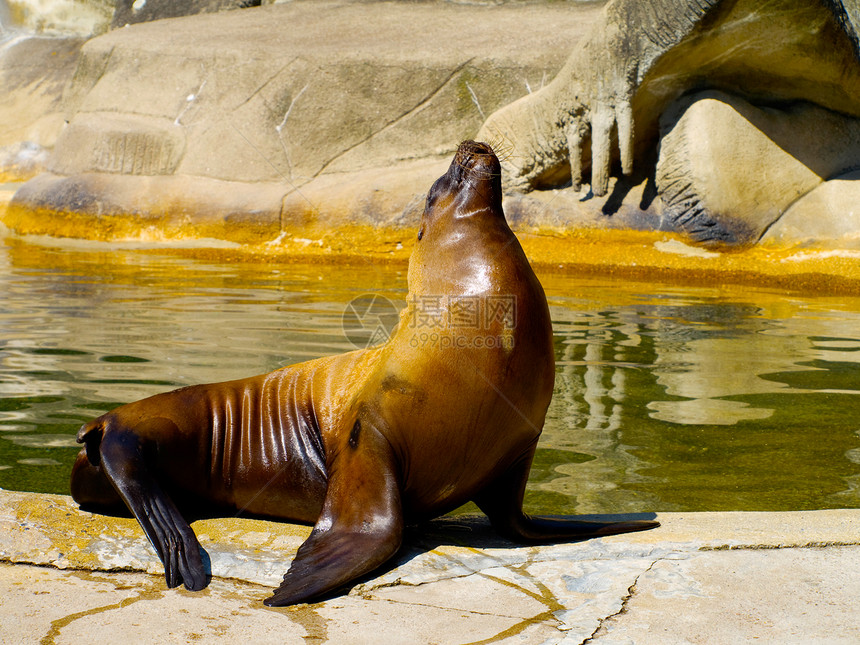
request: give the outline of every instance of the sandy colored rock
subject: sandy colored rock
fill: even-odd
[[[823,110],[856,120],[860,115],[857,25],[860,20],[858,0],[781,0],[763,5],[752,0],[659,0],[657,4],[618,0],[608,3],[542,3],[354,2],[327,0],[295,2],[140,23],[87,41],[73,74],[68,63],[50,74],[52,86],[41,83],[36,70],[49,60],[46,45],[38,55],[31,42],[14,60],[28,61],[29,71],[0,104],[9,139],[0,128],[0,178],[21,180],[46,167],[58,176],[21,190],[6,224],[28,223],[22,231],[111,239],[133,236],[134,213],[147,231],[161,229],[163,238],[198,230],[235,242],[299,234],[295,227],[398,226],[413,217],[434,178],[429,168],[442,167],[459,140],[477,135],[498,145],[509,185],[520,190],[553,189],[508,200],[518,230],[563,233],[582,228],[677,229],[706,244],[750,244],[775,218],[775,212],[811,187],[794,183],[773,198],[777,180],[751,186],[760,206],[737,214],[723,210],[736,204],[720,195],[719,216],[685,219],[690,209],[656,197],[653,177],[661,116],[689,89],[715,87],[750,104],[791,112],[800,101],[817,106],[795,114],[811,138]],[[822,158],[800,160],[815,172],[835,159],[823,141],[817,144]],[[8,47],[0,52],[0,74],[16,69]],[[191,4],[183,10],[233,7],[230,1]],[[762,149],[755,147],[737,160],[762,161]],[[160,198],[147,192],[160,187],[176,191]],[[857,157],[854,142],[836,152]],[[136,7],[141,14],[161,6],[155,2]],[[763,178],[767,169],[757,168],[747,176]],[[120,227],[112,213],[128,214]],[[798,229],[796,239],[814,240]],[[692,187],[697,197],[707,186]]]
[[[487,118],[479,136],[505,138],[515,152],[506,165],[509,186],[522,190],[556,187],[571,180],[575,189],[590,169],[593,194],[605,195],[611,170],[617,161],[626,175],[635,167],[647,174],[650,152],[657,142],[659,117],[669,104],[691,88],[717,88],[743,96],[779,101],[809,100],[832,110],[860,116],[860,70],[855,22],[859,15],[856,0],[822,4],[813,0],[782,0],[764,5],[756,1],[724,2],[717,0],[661,0],[645,3],[629,0],[616,0],[607,5],[600,19],[574,48],[563,69],[544,89],[505,107]]]
[[[549,28],[555,23],[570,24],[583,19],[582,12],[541,10],[538,19],[522,25],[523,9],[504,7],[468,7],[440,4],[326,2],[301,2],[142,24],[109,33],[86,43],[67,101],[71,127],[86,115],[107,112],[166,120],[182,127],[189,142],[176,173],[230,180],[269,181],[285,177],[294,182],[306,181],[322,172],[385,166],[402,159],[449,153],[464,137],[474,134],[484,114],[527,91],[528,82],[537,87],[564,57],[553,48],[564,39]],[[57,150],[57,163],[66,152]]]
[[[674,229],[703,244],[732,246],[753,244],[796,201],[828,179],[840,175],[860,162],[860,122],[808,103],[797,103],[781,108],[756,107],[739,97],[712,91],[690,96],[665,113],[661,121],[664,134],[661,139],[656,181],[663,204],[663,213]],[[816,217],[810,217],[810,228],[816,230]],[[838,192],[839,186],[833,186],[829,192]]]
[[[28,37],[21,36],[0,45],[0,86],[3,90],[0,100],[0,181],[23,181],[44,170],[48,155],[64,125],[61,101],[64,87],[74,71],[78,54],[84,41],[78,38]]]
[[[705,132],[690,126],[684,146],[692,153],[677,153],[680,136],[659,145],[670,153],[662,156],[664,227],[675,227],[695,241],[716,246],[752,244],[789,204],[814,187],[810,173],[793,166],[803,164],[823,180],[856,165],[860,157],[855,125],[860,114],[860,63],[857,30],[860,8],[856,0],[826,3],[788,0],[763,4],[751,1],[675,0],[641,3],[631,0],[616,0],[608,4],[588,35],[575,46],[565,66],[545,89],[522,98],[489,116],[478,137],[504,139],[513,151],[504,165],[508,187],[520,191],[562,187],[569,182],[575,191],[590,180],[591,193],[610,213],[624,199],[623,190],[649,180],[661,131],[657,124],[671,119],[672,104],[692,89],[716,88],[754,104],[761,103],[786,114],[785,127],[798,135],[780,138],[785,154],[778,154],[758,136],[724,130],[717,119]],[[699,170],[691,171],[678,157],[696,155]],[[631,175],[630,181],[616,183],[609,197],[610,175]],[[767,108],[757,121],[772,121]],[[761,127],[770,134],[774,131],[773,123]],[[797,107],[800,101],[817,107]],[[787,158],[799,154],[797,164]]]
[[[248,187],[281,185],[282,210],[272,221],[391,223],[416,210],[433,180],[423,169],[437,162],[442,169],[460,140],[472,137],[487,113],[544,83],[558,69],[572,37],[599,14],[599,6],[563,7],[548,4],[533,12],[524,5],[476,6],[445,3],[355,3],[332,0],[324,2],[299,2],[131,25],[87,42],[63,99],[67,125],[47,165],[54,173],[68,178],[61,190],[53,179],[22,188],[14,207],[44,213],[43,220],[62,222],[69,214],[100,219],[105,211],[141,214],[147,224],[176,229],[201,194],[200,218],[207,221],[218,199],[234,206],[238,201],[228,193],[240,182]],[[187,198],[147,196],[157,175],[181,177],[173,185],[187,186]],[[178,221],[161,222],[162,203],[182,203]],[[228,239],[250,238],[248,234],[226,233]],[[259,216],[249,211],[245,220],[258,223]]]
[[[860,171],[854,171],[829,180],[815,188],[792,205],[785,212],[762,236],[760,243],[769,246],[788,247],[796,245],[813,245],[821,247],[856,249],[860,244]]]

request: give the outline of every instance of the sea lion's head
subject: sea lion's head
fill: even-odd
[[[462,219],[489,212],[493,216],[504,218],[502,207],[501,165],[491,146],[482,142],[464,141],[459,147],[446,173],[435,181],[428,194],[418,236],[419,242],[430,228],[434,228],[441,222],[448,222],[452,219]]]
[[[408,282],[411,293],[453,294],[475,294],[491,288],[490,274],[498,274],[503,266],[512,266],[507,259],[513,248],[520,248],[507,224],[502,207],[502,187],[500,161],[489,144],[465,140],[459,147],[448,169],[430,188],[410,262]],[[524,261],[524,257],[515,259],[514,263]]]

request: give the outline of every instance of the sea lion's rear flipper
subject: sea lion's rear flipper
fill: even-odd
[[[559,517],[533,517],[523,513],[522,506],[524,493],[534,453],[532,450],[492,482],[474,498],[475,502],[488,517],[496,530],[505,537],[517,542],[538,543],[583,539],[594,537],[646,530],[660,526],[659,522],[650,520],[636,520],[612,522],[585,521]]]
[[[338,451],[330,460],[328,487],[322,512],[310,536],[300,547],[280,586],[264,603],[269,606],[284,606],[313,600],[375,569],[396,553],[402,541],[403,520],[397,470],[392,449],[385,438],[368,424],[364,429],[357,420],[349,437],[344,437],[343,445],[334,447]]]
[[[165,493],[147,465],[145,447],[138,436],[121,428],[114,428],[105,432],[99,447],[101,466],[108,478],[139,523],[155,549],[164,566],[166,583],[172,588],[184,582],[187,589],[195,591],[205,588],[207,582],[207,574],[201,555],[201,548],[193,531],[171,500]]]

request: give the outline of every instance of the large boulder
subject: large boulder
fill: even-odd
[[[614,189],[605,203],[622,201],[629,187],[653,178],[662,115],[688,93],[715,88],[756,105],[766,105],[796,117],[793,129],[811,134],[827,110],[841,121],[860,118],[860,2],[856,0],[776,0],[764,3],[754,0],[613,0],[585,38],[575,46],[564,68],[545,89],[520,99],[488,117],[478,137],[504,139],[513,152],[504,164],[510,190],[525,191],[571,186],[575,191],[590,180],[590,197],[601,198]],[[733,205],[724,200],[717,206],[678,212],[677,193],[665,192],[672,218],[682,232],[694,232],[693,239],[707,243],[747,243],[757,237],[775,213],[768,200],[776,183],[758,188],[761,211],[745,203],[742,211],[723,210]],[[766,177],[768,170],[754,165],[720,170],[726,176]],[[809,187],[781,182],[786,192],[775,198],[785,205]],[[804,158],[811,168],[831,163],[831,152],[821,144],[822,159]],[[860,161],[860,148],[851,140],[840,154]],[[703,184],[690,188],[697,196],[709,192],[709,199],[717,200],[715,192]],[[763,160],[758,151],[752,150],[743,163]],[[818,107],[793,112],[793,104],[800,102]],[[612,185],[611,175],[630,177]],[[743,188],[736,184],[729,191],[735,193]],[[744,142],[729,137],[739,148]],[[713,142],[702,144],[714,151]]]
[[[153,21],[121,28],[86,42],[60,106],[58,89],[70,75],[68,64],[35,83],[47,50],[29,58],[29,71],[0,102],[0,169],[13,179],[48,171],[18,191],[4,219],[21,231],[110,236],[144,222],[180,234],[208,234],[237,239],[265,239],[290,227],[400,226],[416,219],[426,191],[459,141],[476,135],[498,146],[505,170],[508,216],[522,230],[603,227],[674,230],[710,247],[746,245],[762,239],[787,243],[849,228],[850,222],[802,230],[797,202],[806,193],[825,195],[831,204],[850,184],[844,179],[825,192],[820,185],[860,165],[857,125],[860,120],[860,0],[671,0],[520,4],[469,6],[447,3],[308,1],[224,11],[253,3],[212,0],[186,3],[123,0],[116,8]],[[11,74],[11,47],[0,50],[0,74]],[[770,233],[791,208],[793,220],[779,236]],[[170,18],[176,12],[198,12],[190,17]]]
[[[709,246],[739,246],[752,244],[799,199],[829,179],[837,177],[860,165],[860,120],[827,110],[810,103],[798,102],[775,107],[753,105],[738,97],[715,91],[687,96],[665,112],[661,121],[662,131],[655,183],[662,199],[664,216],[675,230],[683,232],[693,240]]]
[[[198,206],[209,214],[213,203],[229,204],[220,235],[232,238],[241,201],[231,196],[239,184],[262,188],[269,202],[254,205],[255,222],[268,216],[270,226],[332,222],[394,224],[416,217],[427,189],[459,142],[474,135],[487,114],[532,89],[537,90],[560,66],[572,34],[582,33],[599,14],[597,5],[576,9],[547,5],[533,15],[523,5],[461,6],[444,3],[356,3],[334,0],[326,2],[301,2],[155,21],[115,30],[86,42],[63,100],[68,124],[55,144],[46,175],[20,189],[9,208],[9,218],[22,230],[45,232],[69,215],[98,217],[176,209],[187,215]],[[163,188],[170,194],[163,199],[149,193]],[[374,198],[382,190],[390,192],[384,201]],[[196,201],[205,193],[206,205]]]
[[[801,245],[816,246],[828,246],[843,249],[860,249],[860,171],[854,170],[820,184],[789,207],[778,220],[765,231],[760,240],[761,245],[780,247]]]

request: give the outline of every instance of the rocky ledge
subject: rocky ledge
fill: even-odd
[[[853,573],[860,564],[860,549],[855,531],[860,511],[844,510],[783,513],[659,513],[660,529],[570,544],[522,548],[495,537],[482,517],[448,517],[411,529],[397,561],[340,595],[319,603],[279,609],[263,608],[261,601],[280,578],[310,528],[280,523],[234,518],[194,522],[194,528],[210,557],[213,580],[201,593],[166,589],[157,558],[134,520],[93,515],[80,511],[69,497],[0,492],[0,572],[6,591],[0,641],[32,640],[35,634],[57,643],[104,637],[159,642],[198,639],[229,641],[241,636],[261,642],[305,642],[310,639],[348,643],[464,642],[599,643],[734,643],[760,638],[772,642],[855,642],[860,636],[856,618],[860,605],[860,583]]]

